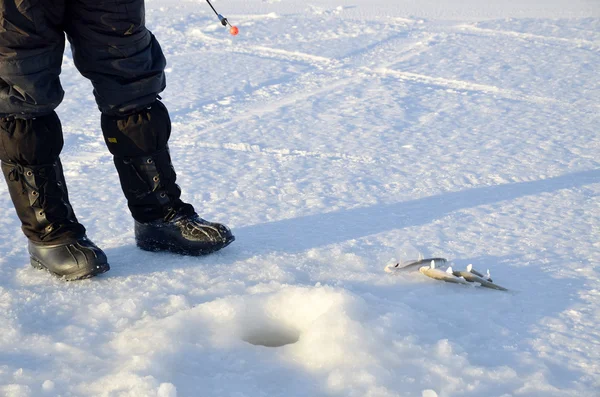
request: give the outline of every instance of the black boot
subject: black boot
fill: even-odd
[[[187,255],[202,255],[216,251],[228,245],[235,240],[229,228],[223,225],[206,221],[199,217],[192,206],[180,200],[181,191],[176,182],[176,174],[173,168],[167,144],[171,128],[168,113],[163,104],[157,100],[153,106],[128,116],[116,117],[102,114],[102,127],[107,145],[113,155],[123,191],[128,201],[129,208],[135,221],[135,235],[137,245],[142,249],[152,251],[167,251]]]
[[[191,255],[195,256],[208,254],[220,250],[231,243],[236,239],[225,225],[209,222],[201,218],[196,213],[190,215],[177,214],[170,220],[160,220],[143,223],[135,221],[135,235],[137,246],[146,251],[168,251],[184,255]]]
[[[48,271],[67,280],[74,280],[88,278],[107,271],[109,267],[105,254],[86,237],[84,228],[77,220],[68,199],[68,194],[60,161],[58,159],[51,165],[26,166],[3,161],[1,165],[14,206],[21,221],[23,231],[29,240],[28,248],[32,266]]]

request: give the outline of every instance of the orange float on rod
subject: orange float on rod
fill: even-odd
[[[235,36],[239,33],[239,29],[235,26],[232,26],[227,19],[217,12],[216,10],[210,1],[211,0],[206,0],[212,9],[219,19],[222,25],[225,26],[229,26],[230,28],[230,33]]]

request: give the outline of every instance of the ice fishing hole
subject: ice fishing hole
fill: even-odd
[[[278,324],[263,324],[259,327],[253,327],[247,330],[242,336],[242,340],[253,345],[269,347],[280,347],[298,342],[300,338],[300,334],[298,330]]]

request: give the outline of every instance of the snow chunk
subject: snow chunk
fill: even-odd
[[[157,396],[158,397],[177,397],[177,392],[176,388],[173,384],[169,383],[161,383],[158,389]]]
[[[45,380],[42,385],[42,389],[47,392],[55,390],[54,389],[55,385],[53,381],[49,380]]]
[[[0,395],[7,397],[27,397],[31,396],[31,389],[25,385],[10,384],[5,386],[0,386]]]

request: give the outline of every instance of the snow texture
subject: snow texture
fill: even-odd
[[[238,241],[218,254],[197,258],[142,252],[134,246],[132,225],[110,156],[103,143],[90,83],[78,74],[68,50],[64,58],[62,80],[67,94],[58,111],[63,121],[66,142],[62,157],[73,204],[90,237],[107,252],[112,270],[96,279],[68,283],[29,267],[25,241],[4,185],[0,189],[0,396],[239,396],[372,396],[595,396],[600,389],[600,220],[600,3],[596,0],[452,1],[433,0],[213,1],[216,8],[241,30],[235,39],[223,28],[205,2],[148,0],[147,23],[161,43],[169,61],[164,101],[172,112],[174,130],[170,145],[184,195],[205,218],[230,224]],[[384,264],[418,257],[418,253],[449,258],[457,268],[491,269],[495,281],[514,292],[506,293],[438,282],[415,272],[384,273]]]

